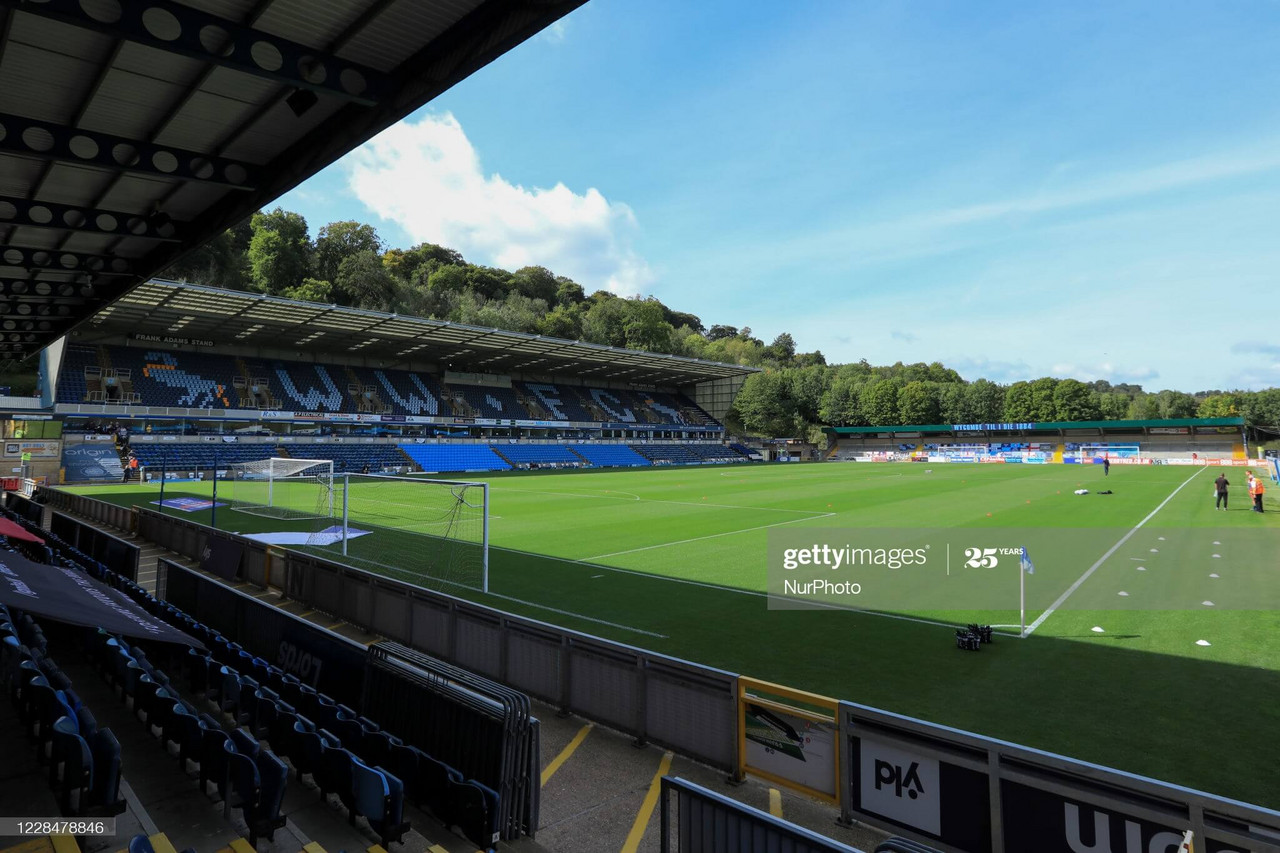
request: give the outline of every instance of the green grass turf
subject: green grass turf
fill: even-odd
[[[1280,585],[1280,510],[1274,486],[1268,493],[1268,516],[1247,511],[1241,469],[1229,471],[1235,504],[1228,513],[1214,511],[1209,488],[1216,471],[1180,467],[1114,466],[1108,479],[1092,466],[821,464],[685,468],[483,476],[491,485],[491,595],[452,585],[446,591],[525,615],[748,675],[935,721],[1272,807],[1280,806],[1274,732],[1280,729],[1280,617],[1271,606]],[[1065,544],[1035,553],[1037,573],[1028,580],[1030,621],[1168,497],[1168,503],[1114,553],[1026,640],[1002,637],[976,655],[956,651],[949,628],[854,611],[769,611],[764,597],[766,544],[770,529],[932,527],[1066,528]],[[391,485],[379,518],[352,521],[375,533],[351,542],[353,556],[391,554],[411,565],[424,540],[395,533],[394,525],[421,525],[410,486]],[[1016,621],[1016,570],[993,587],[1010,605],[981,613],[902,609],[906,615],[949,621]],[[218,527],[243,532],[305,528],[311,522],[284,522],[219,509]],[[77,488],[103,500],[150,507],[158,488],[132,485]],[[210,495],[208,484],[170,484],[165,497]],[[1111,496],[1072,494],[1080,486],[1113,489]],[[174,514],[208,524],[208,511]],[[310,492],[296,499],[301,508],[316,503]]]

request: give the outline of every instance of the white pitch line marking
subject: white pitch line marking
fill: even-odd
[[[505,487],[492,487],[492,491],[500,491],[560,497],[622,500],[629,502],[640,502],[709,508],[737,509],[755,511],[766,511],[812,515],[814,511],[796,509],[756,506],[726,505],[696,501],[677,501],[636,497],[615,497],[615,494],[631,494],[621,493],[608,494],[606,489],[596,493],[556,492]],[[823,515],[833,515],[836,513],[826,513]]]
[[[1165,506],[1188,484],[1206,469],[1200,468],[1181,484],[1154,509],[1140,521],[1093,564],[1027,628],[1026,636],[1029,636],[1066,602],[1093,573]]]
[[[599,560],[628,554],[700,541],[748,532],[765,529],[812,520],[831,517],[836,513],[822,513],[803,518],[780,522],[713,534],[681,540],[666,542],[584,558],[580,561],[590,563]]]

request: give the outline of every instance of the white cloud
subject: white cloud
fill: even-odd
[[[578,281],[588,293],[601,288],[624,294],[640,293],[653,277],[648,265],[631,246],[638,222],[627,204],[607,200],[595,187],[578,195],[560,182],[550,188],[526,188],[495,173],[485,174],[477,151],[452,113],[394,125],[347,157],[350,190],[370,211],[401,226],[415,242],[432,242],[459,250],[471,261],[512,269],[536,263]]]

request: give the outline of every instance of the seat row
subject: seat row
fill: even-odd
[[[410,827],[403,814],[406,800],[429,812],[450,828],[457,827],[465,837],[490,850],[498,837],[499,794],[478,781],[465,779],[460,772],[381,728],[377,723],[252,653],[167,602],[156,600],[139,586],[117,575],[119,586],[156,615],[207,645],[209,655],[190,648],[186,656],[188,687],[212,702],[249,736],[265,739],[275,753],[288,759],[300,780],[309,777],[325,801],[334,794],[347,810],[351,821],[362,815],[385,844],[400,840]]]
[[[400,840],[409,827],[402,810],[407,799],[487,850],[497,841],[499,812],[499,793],[380,728],[378,724],[250,652],[171,604],[157,599],[137,584],[68,545],[54,534],[41,530],[57,560],[126,593],[149,612],[200,641],[206,649],[159,644],[150,650],[171,673],[182,673],[176,682],[150,660],[147,648],[101,631],[88,634],[87,654],[102,675],[166,749],[175,747],[180,765],[199,764],[203,789],[212,781],[228,808],[241,808],[253,834],[270,838],[288,771],[279,758],[287,758],[299,777],[309,776],[324,799],[336,794],[352,820],[363,815],[385,844]],[[202,711],[194,700],[201,700],[209,710]],[[236,730],[227,733],[223,721]],[[264,738],[270,750],[258,745]]]
[[[166,751],[176,746],[180,766],[185,772],[192,760],[199,765],[201,790],[206,793],[212,782],[228,816],[233,808],[241,811],[253,844],[259,836],[272,840],[274,831],[285,824],[281,810],[288,770],[283,762],[242,729],[227,732],[219,721],[186,698],[163,670],[150,661],[142,644],[131,645],[124,639],[99,630],[89,637],[86,651],[92,664],[131,711]]]
[[[47,642],[42,631],[29,614],[12,611],[0,604],[0,671],[5,689],[16,706],[26,733],[35,742],[37,760],[49,766],[48,780],[64,816],[114,816],[124,811],[125,804],[120,795],[121,753],[119,742],[109,728],[99,728],[92,713],[73,690],[71,681],[47,654]]]

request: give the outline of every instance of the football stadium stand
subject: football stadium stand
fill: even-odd
[[[62,364],[56,402],[69,405],[95,403],[216,411],[230,409],[409,416],[453,416],[499,420],[532,419],[553,421],[681,426],[718,426],[716,420],[682,395],[529,382],[513,382],[510,387],[441,382],[440,378],[426,373],[329,364],[243,358],[209,353],[180,352],[148,347],[68,345]]]

